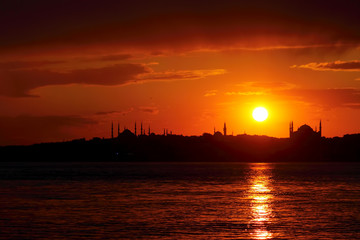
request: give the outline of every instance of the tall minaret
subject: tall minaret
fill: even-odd
[[[224,126],[223,131],[224,136],[228,135],[227,134],[226,122],[224,122]]]
[[[139,135],[143,135],[143,126],[141,121],[141,134]]]
[[[111,124],[111,137],[113,140],[113,121]]]
[[[322,124],[320,119],[319,128],[319,134],[321,138],[322,135]]]
[[[136,121],[135,122],[134,132],[135,136],[137,136],[137,132]]]
[[[120,130],[119,126],[120,127],[118,122],[118,129],[117,127],[118,133],[118,137],[120,134]]]
[[[289,137],[291,138],[293,134],[293,121],[290,122],[289,131]]]
[[[148,130],[148,134],[150,137],[151,132],[150,128],[150,124]]]

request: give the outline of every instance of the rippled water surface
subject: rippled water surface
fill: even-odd
[[[360,239],[360,164],[293,163],[259,164],[221,163],[72,163],[46,164],[42,163],[12,164],[0,163],[0,238],[5,239]]]

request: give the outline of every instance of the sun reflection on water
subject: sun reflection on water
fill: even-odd
[[[271,221],[272,210],[271,207],[271,203],[273,196],[271,193],[272,192],[270,178],[271,178],[270,171],[271,170],[270,165],[264,163],[262,164],[251,164],[250,167],[251,168],[250,181],[249,197],[251,201],[251,212],[252,218],[249,224],[251,231],[251,235],[252,239],[256,239],[260,240],[265,239],[272,239],[272,234],[268,228],[269,224]]]

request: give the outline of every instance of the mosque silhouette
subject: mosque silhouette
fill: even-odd
[[[316,126],[314,131],[309,125],[305,124],[299,127],[297,131],[294,131],[294,126],[293,121],[290,122],[289,131],[289,136],[291,140],[305,140],[310,139],[314,140],[317,139],[321,139],[322,135],[322,124],[320,119],[319,125],[319,129],[317,132]]]

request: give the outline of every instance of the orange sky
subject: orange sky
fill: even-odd
[[[150,124],[153,132],[160,133],[166,128],[177,134],[196,135],[213,131],[214,126],[220,131],[225,120],[230,133],[267,135],[277,137],[288,137],[288,125],[293,119],[295,128],[306,123],[314,128],[322,119],[324,136],[331,137],[360,132],[360,18],[358,12],[360,5],[357,1],[319,1],[315,1],[310,4],[303,1],[210,1],[154,1],[136,1],[129,3],[118,1],[33,1],[27,3],[12,1],[0,7],[0,27],[2,34],[0,41],[0,145],[36,143],[40,142],[69,140],[77,138],[110,137],[111,121],[132,130],[135,121],[147,128]],[[260,124],[252,119],[251,112],[256,106],[265,106],[269,112],[269,118]]]

